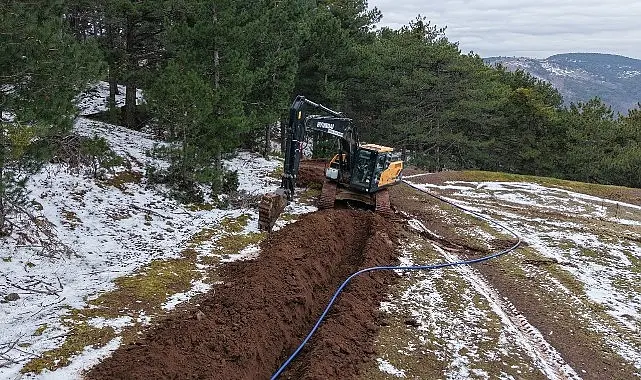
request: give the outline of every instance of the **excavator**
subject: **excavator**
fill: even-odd
[[[338,151],[326,165],[325,172],[325,179],[318,202],[319,209],[333,208],[336,200],[355,201],[384,215],[391,215],[388,188],[400,182],[403,163],[399,155],[392,148],[375,144],[359,144],[357,131],[350,118],[345,117],[342,113],[331,109],[299,95],[295,99],[290,108],[288,125],[286,131],[286,148],[281,187],[274,192],[263,195],[259,204],[259,230],[264,231],[271,231],[276,221],[286,206],[293,198],[307,130],[325,133],[336,138]],[[309,108],[320,111],[324,114],[308,114]]]

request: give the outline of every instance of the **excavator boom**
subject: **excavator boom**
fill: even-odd
[[[319,208],[332,208],[336,199],[353,200],[375,206],[377,210],[389,210],[389,196],[385,187],[399,182],[403,161],[393,160],[392,148],[371,144],[360,145],[351,119],[347,118],[341,113],[307,99],[299,94],[291,105],[286,132],[285,156],[281,186],[277,191],[263,195],[259,207],[259,229],[265,231],[271,231],[277,219],[294,195],[296,182],[302,157],[302,152],[307,130],[317,131],[336,137],[340,144],[339,153],[329,162],[325,173],[327,178],[319,202]],[[322,111],[325,115],[309,114],[304,112],[308,107]]]

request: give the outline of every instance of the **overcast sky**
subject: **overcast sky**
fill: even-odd
[[[557,53],[586,52],[611,53],[641,59],[641,1],[634,0],[465,0],[368,0],[369,8],[377,7],[384,13],[380,25],[396,28],[406,24],[420,14],[439,27],[447,26],[446,35],[450,41],[458,41],[462,53],[473,51],[483,57],[494,56],[524,56],[544,58]]]

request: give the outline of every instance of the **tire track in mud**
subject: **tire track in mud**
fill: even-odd
[[[550,379],[582,379],[575,371],[561,356],[552,345],[548,343],[540,332],[528,322],[526,317],[520,313],[509,300],[501,298],[494,288],[471,266],[458,266],[454,267],[472,286],[478,293],[486,299],[493,312],[499,316],[504,327],[518,337],[522,347],[534,361],[539,369]],[[452,249],[443,249],[441,245],[447,240],[431,232],[418,219],[413,219],[409,225],[425,239],[429,241],[434,249],[445,258],[446,262],[457,262],[461,260]],[[436,241],[431,237],[435,237]]]
[[[590,308],[574,309],[575,303],[550,293],[544,279],[539,276],[524,276],[519,273],[528,269],[520,265],[519,259],[491,262],[474,268],[499,296],[499,300],[506,300],[505,309],[512,309],[518,313],[543,336],[545,340],[581,378],[590,379],[617,378],[639,378],[638,370],[606,344],[608,336],[593,330],[593,326],[586,326],[581,314],[590,313]],[[430,229],[434,229],[449,240],[458,241],[459,237],[454,226],[460,222],[455,218],[442,220],[437,202],[408,189],[400,188],[395,191],[395,200],[399,209],[411,215],[419,215],[422,221],[426,222]],[[438,183],[438,177],[428,180]],[[518,323],[520,318],[516,318],[514,323]]]
[[[214,288],[211,292],[194,299],[191,306],[183,307],[151,329],[137,342],[121,347],[86,374],[86,379],[267,379],[297,346],[315,322],[335,290],[348,275],[363,267],[394,264],[396,260],[393,226],[377,215],[364,211],[342,210],[325,210],[303,216],[300,220],[272,234],[262,243],[260,257],[251,261],[231,263],[222,268],[223,284]],[[311,379],[356,377],[364,361],[371,360],[373,343],[378,330],[379,306],[389,284],[393,283],[396,275],[390,272],[363,276],[350,285],[310,343],[282,378]]]

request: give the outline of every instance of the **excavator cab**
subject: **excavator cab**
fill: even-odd
[[[385,187],[395,184],[401,181],[400,173],[403,167],[403,163],[394,152],[392,148],[387,147],[374,144],[366,144],[360,146],[355,157],[356,161],[352,168],[352,173],[350,181],[350,186],[356,190],[368,193],[374,193]]]

